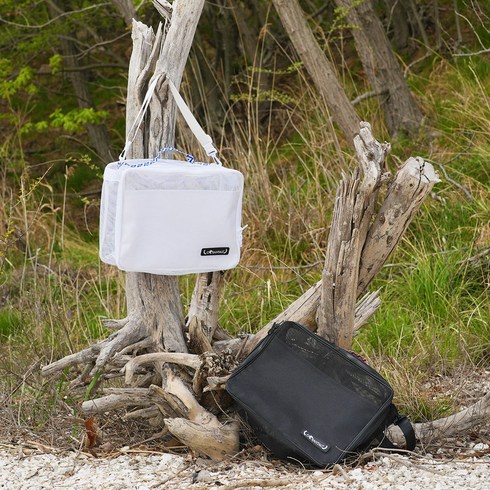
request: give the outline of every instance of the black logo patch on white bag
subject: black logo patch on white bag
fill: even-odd
[[[212,247],[210,248],[203,248],[201,251],[201,256],[211,256],[224,255],[228,255],[230,251],[230,247]]]

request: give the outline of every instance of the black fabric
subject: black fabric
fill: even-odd
[[[269,334],[234,372],[227,383],[227,390],[234,399],[244,417],[254,430],[257,436],[275,456],[284,459],[295,459],[321,466],[332,465],[372,443],[386,427],[401,419],[392,402],[393,390],[382,376],[355,356],[317,336],[295,322],[285,322],[274,326]]]

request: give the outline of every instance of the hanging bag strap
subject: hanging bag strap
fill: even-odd
[[[197,138],[202,147],[208,156],[212,158],[218,165],[222,165],[217,156],[217,150],[214,146],[212,139],[202,128],[183,99],[175,86],[169,78],[168,80],[169,88],[180,111],[183,117],[196,138]]]
[[[179,110],[194,135],[208,156],[212,158],[217,165],[222,165],[217,155],[217,150],[214,145],[211,137],[205,132],[196,119],[173,83],[167,77],[167,83]],[[119,156],[119,162],[124,161],[129,150],[136,136],[137,131],[141,124],[147,111],[149,104],[162,73],[155,74],[149,85],[143,102],[129,131],[123,150]]]
[[[119,157],[119,162],[124,161],[129,150],[136,136],[136,134],[142,122],[148,108],[149,103],[156,87],[156,85],[161,75],[159,74],[153,78],[149,85],[142,104],[130,129],[127,134],[127,138],[125,142],[125,145]]]

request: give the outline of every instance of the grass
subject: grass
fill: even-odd
[[[451,374],[466,366],[488,365],[490,358],[490,271],[488,251],[490,244],[489,128],[488,71],[475,59],[453,63],[434,56],[424,76],[414,77],[413,86],[429,119],[418,138],[394,140],[390,166],[394,168],[410,155],[419,154],[445,170],[451,181],[444,178],[424,205],[387,266],[382,270],[372,287],[382,289],[382,307],[355,341],[355,349],[364,352],[391,380],[398,394],[400,405],[419,421],[450,413],[455,401],[441,396],[435,401],[419,388],[435,374]],[[97,210],[97,200],[80,201],[78,193],[86,178],[100,179],[100,174],[81,161],[54,189],[48,179],[30,176],[24,164],[14,192],[10,192],[6,175],[2,182],[1,197],[3,250],[0,283],[0,362],[2,402],[19,425],[39,428],[47,424],[54,409],[76,416],[78,400],[72,399],[67,384],[71,373],[66,373],[55,384],[39,378],[39,366],[76,351],[107,335],[100,323],[103,317],[119,318],[125,316],[124,274],[100,263],[97,249],[96,218],[87,217],[88,210]],[[326,116],[328,112],[299,72],[295,91],[280,110],[282,125],[277,129],[278,102],[269,103],[270,120],[265,130],[259,121],[257,99],[241,100],[248,118],[230,120],[236,138],[224,142],[226,159],[245,174],[246,184],[243,222],[247,224],[241,265],[227,274],[227,285],[221,307],[221,324],[234,334],[254,332],[278,314],[320,278],[336,186],[342,172],[354,166],[353,157],[344,142],[338,140]],[[371,121],[375,136],[386,132],[370,100],[359,109],[365,119]],[[193,288],[193,277],[181,278],[184,301],[187,305]],[[78,205],[69,200],[73,191]]]

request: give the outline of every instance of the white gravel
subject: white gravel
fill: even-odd
[[[435,460],[430,457],[407,457],[399,455],[383,455],[361,468],[337,467],[332,471],[308,470],[292,465],[274,464],[262,461],[234,461],[217,464],[209,464],[170,454],[126,454],[112,458],[96,459],[82,453],[48,454],[36,453],[27,454],[21,450],[0,450],[0,489],[60,489],[135,490],[158,489],[221,490],[244,488],[251,490],[266,488],[303,489],[349,489],[369,490],[386,489],[423,490],[464,489],[481,490],[490,488],[490,455],[450,461]]]

